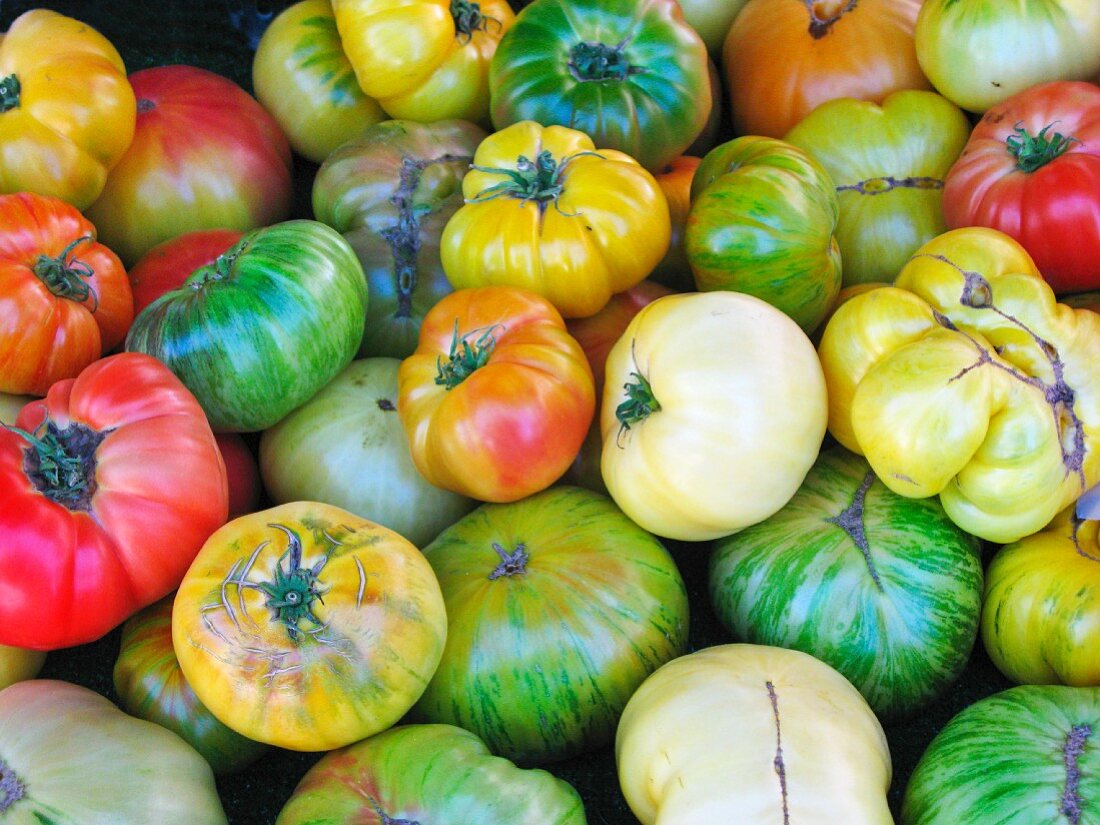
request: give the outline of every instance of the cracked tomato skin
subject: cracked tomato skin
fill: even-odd
[[[334,750],[393,726],[422,694],[442,655],[447,627],[443,598],[434,572],[414,545],[391,530],[332,505],[301,500],[235,519],[209,537],[178,588],[172,611],[173,646],[185,679],[203,704],[226,726],[256,741],[298,751]]]
[[[973,227],[946,232],[919,248],[893,284],[855,296],[837,309],[823,332],[819,350],[829,392],[829,430],[841,444],[866,456],[879,478],[900,496],[921,497],[938,495],[949,517],[967,532],[992,542],[1008,543],[1035,532],[1100,479],[1100,383],[1095,374],[1095,354],[1100,348],[1100,315],[1058,303],[1024,248],[997,230]]]

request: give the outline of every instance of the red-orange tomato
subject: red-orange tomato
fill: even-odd
[[[226,467],[228,486],[229,517],[233,518],[254,512],[258,509],[262,495],[262,487],[257,459],[240,434],[234,433],[215,433],[215,440]]]
[[[668,252],[650,275],[650,279],[678,291],[694,291],[696,287],[684,246],[684,229],[690,209],[690,196],[692,180],[702,158],[689,155],[683,155],[676,158],[655,174],[655,179],[664,193],[668,202],[671,222],[671,238]]]
[[[735,19],[724,41],[722,63],[728,90],[734,132],[780,138],[816,107],[833,98],[849,97],[881,103],[888,94],[903,89],[931,89],[915,55],[914,30],[922,0],[809,0],[749,0]]]
[[[513,502],[548,487],[565,472],[579,449],[594,415],[595,397],[592,372],[581,346],[567,331],[560,313],[544,297],[517,287],[491,286],[457,290],[441,299],[424,318],[415,352],[403,361],[399,370],[397,406],[415,465],[430,483],[484,501]]]
[[[96,241],[96,229],[75,207],[57,198],[27,193],[0,195],[0,393],[43,396],[57,380],[75,377],[81,370],[121,343],[133,319],[133,300],[126,272],[116,253]]]
[[[200,267],[213,264],[219,255],[228,250],[244,234],[240,231],[227,229],[211,229],[188,232],[160,244],[149,250],[130,270],[128,275],[133,295],[135,316],[149,304],[166,292],[180,287],[190,274]]]

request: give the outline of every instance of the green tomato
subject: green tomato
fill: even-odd
[[[545,125],[562,125],[586,133],[597,147],[623,151],[654,172],[685,151],[705,127],[712,104],[706,45],[685,20],[676,0],[537,0],[525,8],[502,38],[490,64],[490,103],[493,126],[498,130],[527,119]]]
[[[1095,743],[1100,730],[1100,688],[1030,685],[1014,687],[983,699],[962,710],[933,739],[919,761],[904,792],[900,825],[958,825],[962,823],[997,823],[1001,825],[1090,825],[1100,821],[1100,750]]]
[[[654,669],[685,651],[689,607],[684,582],[663,544],[628,519],[608,497],[580,488],[561,485],[510,504],[485,504],[440,534],[424,551],[443,592],[450,627],[441,663],[413,711],[417,721],[454,724],[478,734],[495,754],[523,763],[561,759],[607,744],[613,738],[619,715],[633,691]]]
[[[439,245],[445,224],[463,203],[461,182],[485,133],[481,128],[460,119],[423,124],[407,120],[388,120],[365,129],[360,135],[332,152],[318,170],[311,190],[314,217],[345,235],[363,266],[369,294],[364,333],[358,357],[381,356],[405,358],[416,348],[421,323],[428,310],[453,289],[443,270]]]
[[[343,825],[350,822],[407,823],[466,823],[475,825],[586,825],[582,799],[569,784],[540,769],[525,770],[500,757],[494,756],[474,734],[451,725],[402,725],[324,755],[303,777],[277,818],[276,825]]]
[[[827,171],[802,150],[786,142],[766,137],[746,136],[723,143],[706,154],[692,180],[691,203],[684,231],[685,251],[699,291],[727,290],[750,294],[779,308],[809,334],[821,322],[841,287],[841,257],[835,234],[839,218],[839,206],[834,183]]]
[[[254,431],[269,428],[316,393],[353,359],[361,341],[368,296],[362,268],[348,242],[332,228],[312,220],[293,220],[249,232],[209,266],[196,270],[180,288],[164,294],[138,314],[127,336],[126,350],[149,353],[167,365],[197,398],[215,431]]]
[[[978,630],[983,581],[978,540],[954,526],[936,499],[911,499],[895,494],[881,483],[863,458],[838,447],[823,452],[790,502],[771,518],[716,542],[709,569],[709,592],[718,618],[738,640],[801,650],[833,666],[856,686],[881,718],[905,716],[942,693],[960,674],[970,655]]]
[[[393,530],[420,548],[476,505],[473,500],[429,484],[412,463],[405,432],[396,410],[398,358],[371,358],[353,361],[318,394],[262,435],[259,450],[260,470],[264,486],[276,503],[307,500],[333,504]]]

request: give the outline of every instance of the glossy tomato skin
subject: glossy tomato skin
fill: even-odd
[[[112,680],[122,708],[131,715],[158,724],[179,735],[204,757],[216,774],[232,773],[252,763],[268,750],[268,746],[242,736],[219,722],[199,700],[183,675],[173,648],[171,626],[173,599],[169,596],[135,614],[123,625],[118,656],[113,667]]]
[[[128,350],[150,353],[168,365],[196,395],[216,432],[242,432],[266,429],[309,398],[352,360],[361,340],[367,298],[362,269],[352,249],[336,231],[316,221],[294,220],[248,232],[212,265],[195,271],[183,286],[161,296],[136,318],[125,343]]]
[[[120,343],[133,319],[133,297],[123,264],[112,250],[96,240],[96,228],[74,207],[61,199],[27,193],[0,195],[0,392],[43,396],[55,381],[71,378]]]
[[[749,0],[735,18],[724,41],[722,64],[725,75],[734,132],[738,135],[781,137],[820,104],[835,98],[850,97],[878,102],[895,90],[932,88],[919,65],[912,35],[922,0],[818,0]]]
[[[162,294],[180,287],[196,269],[213,264],[217,258],[241,238],[243,232],[221,228],[188,232],[161,243],[149,250],[127,272],[133,294],[135,316]]]
[[[945,179],[944,210],[948,227],[981,226],[997,229],[1018,240],[1033,258],[1043,277],[1058,294],[1100,289],[1100,87],[1082,81],[1055,81],[1033,86],[990,108],[975,127],[964,149]],[[1048,144],[1062,136],[1061,154],[1052,144],[1036,158],[1011,149],[1029,137],[1036,140],[1041,133]]]
[[[227,517],[228,497],[225,467],[205,417],[194,397],[162,363],[144,354],[123,353],[98,360],[76,377],[54,383],[45,399],[25,405],[15,424],[27,434],[42,430],[54,435],[80,463],[89,480],[84,488],[52,484],[41,473],[27,470],[31,445],[14,430],[0,429],[0,531],[5,537],[3,552],[9,585],[0,610],[0,643],[46,650],[90,642],[175,588],[203,542]]]
[[[528,290],[497,286],[456,290],[438,303],[424,319],[417,350],[402,362],[398,377],[398,409],[416,468],[433,484],[482,501],[513,501],[548,487],[564,473],[577,452],[594,415],[595,402],[592,373],[580,345],[568,333],[560,315],[547,300]]]
[[[331,3],[326,0],[301,0],[288,6],[270,22],[260,39],[252,62],[252,79],[257,99],[277,120],[295,151],[318,165],[334,150],[366,128],[387,118],[381,107],[360,89],[351,64],[343,50]]]
[[[290,146],[278,123],[257,101],[234,82],[211,71],[191,66],[157,66],[136,72],[129,78],[137,99],[137,122],[133,142],[109,175],[100,197],[85,212],[99,229],[102,240],[113,248],[129,267],[153,246],[180,234],[198,229],[225,228],[243,231],[280,222],[289,215],[292,191]]]
[[[0,193],[30,192],[59,198],[84,211],[101,193],[108,173],[126,151],[135,133],[136,101],[119,52],[106,38],[83,22],[46,9],[35,8],[19,16],[6,33],[0,33],[0,81],[4,88],[0,110]]]
[[[652,172],[685,151],[705,127],[712,105],[706,45],[685,20],[676,0],[543,0],[523,10],[512,29],[504,36],[490,66],[491,114],[497,131],[521,121],[564,126],[586,133],[597,146],[620,150]]]
[[[252,739],[296,751],[319,751],[342,747],[390,727],[409,709],[422,692],[440,660],[447,631],[447,618],[437,578],[417,548],[393,531],[334,506],[317,502],[293,502],[237,518],[209,536],[183,580],[174,599],[172,620],[173,646],[185,677],[203,703],[223,724]]]

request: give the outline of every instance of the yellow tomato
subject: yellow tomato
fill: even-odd
[[[184,676],[202,703],[225,725],[252,739],[288,749],[308,751],[328,750],[355,742],[394,724],[420,696],[441,659],[447,626],[442,593],[432,569],[416,547],[392,531],[339,508],[316,502],[293,502],[233,520],[210,536],[182,581],[172,609],[173,645]]]
[[[478,146],[472,167],[461,182],[466,203],[449,219],[441,238],[441,259],[446,276],[456,289],[494,284],[520,287],[545,296],[565,318],[588,317],[603,308],[613,293],[624,291],[645,279],[668,251],[672,232],[668,201],[653,175],[625,153],[610,149],[597,149],[585,133],[562,126],[544,127],[532,121],[522,121],[490,135]]]
[[[119,53],[106,38],[82,22],[45,9],[31,9],[18,17],[0,42],[0,193],[30,192],[61,198],[82,211],[99,196],[109,171],[127,150],[135,132],[136,100]]]
[[[625,513],[650,532],[669,538],[696,541],[724,536],[765,519],[783,507],[796,492],[817,457],[826,428],[827,406],[824,377],[812,343],[794,321],[770,304],[741,292],[716,291],[667,295],[648,304],[636,314],[607,357],[601,415],[603,446],[601,472],[608,491]]]

